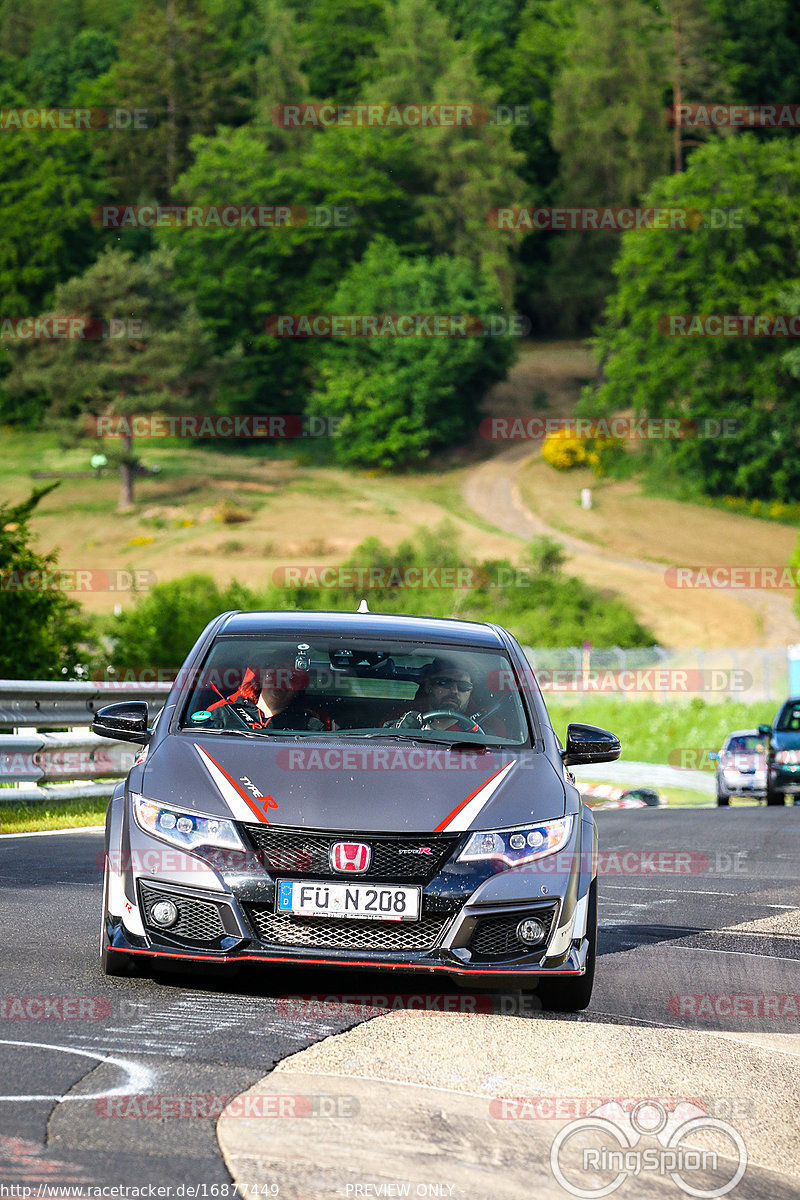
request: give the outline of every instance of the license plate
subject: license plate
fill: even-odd
[[[276,912],[314,917],[353,918],[367,920],[418,921],[420,912],[420,889],[415,887],[400,887],[362,883],[295,881],[282,880],[278,883]]]

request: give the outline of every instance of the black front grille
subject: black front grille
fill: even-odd
[[[501,914],[479,918],[468,944],[474,958],[490,960],[517,958],[524,954],[537,952],[543,949],[549,939],[556,913],[556,905],[541,907],[525,912],[517,912],[507,915]],[[519,940],[516,935],[518,924],[527,917],[534,917],[540,920],[545,928],[545,935],[541,942],[531,946]]]
[[[271,874],[290,875],[305,875],[324,879],[343,878],[332,870],[329,857],[332,844],[341,841],[360,841],[372,847],[372,858],[368,870],[358,878],[390,881],[428,883],[454,851],[460,836],[404,835],[355,835],[351,833],[311,833],[269,825],[245,825],[244,829],[260,854],[266,868]]]
[[[160,890],[142,882],[140,888],[146,923],[151,930],[169,938],[175,937],[199,943],[215,943],[226,934],[217,904],[170,891]],[[170,900],[177,906],[179,914],[178,922],[166,929],[152,920],[152,909],[159,900]]]
[[[303,947],[320,950],[347,950],[361,952],[424,952],[433,948],[451,917],[438,915],[424,916],[417,922],[403,922],[299,917],[275,913],[265,905],[246,905],[247,917],[264,946]]]

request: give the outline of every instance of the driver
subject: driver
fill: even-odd
[[[473,690],[473,682],[470,672],[452,660],[440,656],[424,666],[419,686],[410,710],[385,722],[385,726],[411,725],[421,727],[421,715],[435,710],[447,710],[451,712],[466,713]],[[468,729],[467,725],[444,716],[435,718],[425,723],[426,727],[440,730],[455,731]]]
[[[219,717],[224,717],[225,707],[231,707],[248,728],[256,730],[299,730],[320,731],[334,728],[330,717],[307,706],[304,699],[309,673],[295,668],[293,651],[279,650],[266,653],[257,668],[248,667],[241,685],[236,692],[208,706],[209,711],[219,710]]]

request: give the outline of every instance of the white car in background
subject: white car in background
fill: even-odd
[[[732,731],[727,736],[720,751],[709,756],[717,762],[716,774],[717,802],[718,806],[729,806],[731,796],[754,797],[760,800],[766,797],[767,784],[766,765],[766,738],[756,729]]]

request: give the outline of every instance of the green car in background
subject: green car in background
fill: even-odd
[[[767,805],[785,805],[787,796],[792,796],[796,805],[800,796],[800,697],[795,697],[787,700],[780,709],[772,726],[759,725],[758,732],[768,738],[767,761]]]

